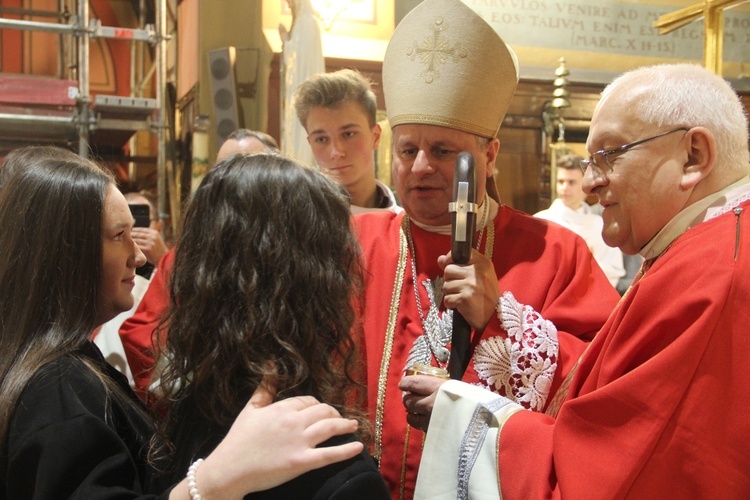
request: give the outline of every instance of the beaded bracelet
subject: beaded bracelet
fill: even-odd
[[[201,496],[197,489],[196,478],[196,471],[203,461],[203,459],[201,458],[195,461],[188,469],[187,476],[186,476],[190,497],[191,495],[191,500],[201,500]]]

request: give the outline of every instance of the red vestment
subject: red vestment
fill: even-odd
[[[156,355],[153,344],[153,334],[169,304],[168,280],[173,267],[175,249],[171,248],[160,260],[149,285],[135,313],[121,325],[119,333],[134,380],[136,393],[146,402]]]
[[[513,415],[502,428],[499,438],[499,484],[504,498],[750,498],[750,365],[746,359],[750,348],[750,248],[747,241],[750,234],[750,202],[744,202],[741,207],[690,228],[661,255],[623,299],[583,357],[571,383],[569,393],[556,418],[523,410]]]
[[[365,268],[365,292],[363,315],[369,410],[375,422],[375,454],[380,453],[380,467],[394,498],[412,498],[423,444],[423,432],[408,427],[401,392],[398,387],[410,349],[423,330],[415,296],[410,257],[400,264],[402,214],[378,213],[355,216],[355,225],[362,248]],[[493,222],[495,232],[492,259],[502,292],[511,291],[519,303],[530,306],[556,326],[560,349],[556,357],[557,367],[549,394],[553,394],[561,382],[610,313],[619,297],[595,262],[583,239],[566,229],[502,206]],[[438,277],[443,274],[437,263],[438,256],[449,253],[451,245],[450,237],[421,229],[412,223],[411,228],[415,247],[418,282]],[[472,346],[476,347],[480,340],[507,336],[498,317],[494,315],[484,332],[472,332]],[[487,380],[480,380],[473,358],[463,378],[465,382],[489,384]],[[425,310],[430,303],[425,287],[419,285],[420,300]],[[487,256],[487,235],[483,233],[479,249]],[[400,267],[404,269],[401,288],[398,280]]]

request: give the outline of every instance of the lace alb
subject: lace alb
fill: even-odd
[[[548,397],[556,370],[559,350],[557,331],[553,323],[543,318],[531,306],[520,304],[510,292],[505,292],[498,302],[498,316],[508,337],[495,336],[481,341],[475,350],[474,357],[475,368],[480,379],[486,384],[486,388],[512,399],[525,408],[539,411],[543,409]]]

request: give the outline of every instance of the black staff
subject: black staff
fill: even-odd
[[[456,159],[453,194],[454,202],[449,204],[449,210],[452,214],[452,261],[457,264],[467,264],[470,259],[476,225],[476,219],[478,208],[476,203],[477,191],[474,159],[471,153],[467,151],[461,151]],[[471,352],[470,340],[471,334],[471,327],[458,310],[453,311],[453,327],[451,352],[448,366],[450,378],[460,380],[467,368]]]

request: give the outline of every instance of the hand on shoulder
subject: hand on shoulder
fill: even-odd
[[[351,442],[336,446],[317,448],[319,444],[337,435],[356,432],[358,423],[354,420],[342,418],[336,409],[309,396],[296,397],[270,404],[274,396],[261,385],[238,417],[226,437],[196,472],[196,482],[199,493],[205,497],[240,498],[249,493],[264,490],[277,486],[311,470],[354,457],[364,449],[362,442]],[[187,489],[187,484],[184,480],[174,491],[180,497]]]

